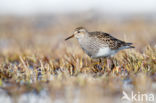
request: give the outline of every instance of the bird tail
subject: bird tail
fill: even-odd
[[[131,48],[135,48],[133,45],[132,47],[133,43],[125,43],[125,45],[123,46],[127,47],[127,49]]]
[[[132,43],[124,43],[119,49],[121,50],[126,49],[134,48],[136,47],[132,46]]]

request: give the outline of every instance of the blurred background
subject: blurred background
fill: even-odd
[[[154,0],[112,0],[73,0],[19,0],[1,0],[0,3],[0,48],[4,48],[11,45],[16,44],[29,47],[33,45],[43,45],[47,46],[47,43],[51,48],[56,46],[63,41],[66,36],[70,35],[73,31],[73,29],[79,26],[83,26],[92,31],[102,31],[110,33],[114,36],[120,39],[126,40],[130,42],[134,42],[137,48],[137,49],[141,50],[142,47],[149,44],[151,45],[155,45],[156,35],[155,36],[156,31],[155,27],[156,21],[156,1]]]
[[[155,15],[156,9],[156,1],[154,0],[125,0],[127,1],[119,0],[115,0],[117,1],[111,0],[98,0],[94,1],[86,0],[74,0],[76,1],[70,0],[47,0],[20,0],[22,1],[16,0],[1,0],[0,3],[1,8],[0,10],[1,14],[23,15],[27,15],[42,14],[40,13],[47,14],[54,14],[64,13],[62,14],[75,13],[88,11],[95,10],[101,12],[101,14],[106,14],[127,15],[125,14],[131,15],[137,14],[142,14],[151,15],[149,16]]]

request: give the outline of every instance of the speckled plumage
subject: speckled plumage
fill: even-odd
[[[77,27],[79,28],[76,28],[74,33],[73,36],[75,36],[78,40],[81,47],[90,57],[95,58],[107,57],[115,55],[118,51],[123,49],[134,48],[134,46],[130,46],[133,44],[131,43],[127,43],[118,39],[117,39],[109,34],[107,33],[102,32],[98,31],[92,32],[88,32],[87,29],[86,29],[82,27]],[[66,39],[66,40],[72,37],[72,36]]]
[[[127,43],[118,39],[114,38],[114,37],[107,33],[97,31],[95,32],[89,32],[89,36],[95,38],[96,38],[100,41],[101,41],[102,44],[107,44],[110,48],[114,50],[115,49],[117,49],[124,46],[129,46],[133,44],[131,43]]]

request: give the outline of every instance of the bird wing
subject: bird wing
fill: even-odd
[[[98,39],[102,42],[107,44],[112,50],[114,49],[118,49],[125,46],[128,46],[128,48],[134,48],[132,45],[131,47],[132,43],[127,43],[114,37],[109,34],[104,32],[100,32],[96,31],[97,32],[90,32],[90,36],[96,37]]]

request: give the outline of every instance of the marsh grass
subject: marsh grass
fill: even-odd
[[[143,92],[155,92],[155,88],[151,86],[156,82],[156,48],[152,45],[146,45],[142,46],[143,43],[137,35],[135,39],[133,40],[136,45],[136,49],[127,50],[119,52],[113,59],[115,66],[112,70],[106,66],[105,59],[101,60],[104,62],[100,63],[99,64],[98,60],[94,60],[87,56],[80,48],[75,41],[64,42],[63,39],[65,36],[60,37],[57,35],[49,35],[50,34],[56,33],[56,31],[47,30],[38,32],[36,30],[37,35],[32,34],[36,32],[31,28],[31,24],[19,24],[21,25],[20,29],[16,30],[17,28],[10,26],[17,23],[11,22],[7,22],[0,25],[3,29],[0,30],[1,35],[1,39],[5,40],[6,43],[4,48],[0,43],[1,48],[0,53],[0,88],[6,91],[8,95],[16,99],[21,95],[29,92],[34,91],[38,94],[41,91],[45,89],[48,91],[48,94],[53,101],[57,100],[58,98],[63,100],[68,103],[73,103],[77,97],[79,103],[95,103],[104,101],[108,103],[113,103],[122,96],[122,90],[130,91],[126,88],[130,87],[130,90],[138,91]],[[136,22],[133,24],[131,22],[120,26],[122,29],[120,30],[131,31],[133,28],[136,33],[137,29],[131,25],[140,25],[138,28],[141,30],[145,30],[145,24],[141,22],[137,24]],[[151,32],[151,37],[155,37],[152,34],[156,33],[155,29],[150,29],[152,33]],[[109,25],[104,27],[107,31],[111,26]],[[130,81],[124,88],[125,81]],[[138,37],[138,41],[134,40]],[[40,34],[47,34],[47,35],[42,35]],[[117,99],[111,99],[115,97]],[[146,39],[142,37],[142,39]],[[149,42],[148,40],[145,42]]]

